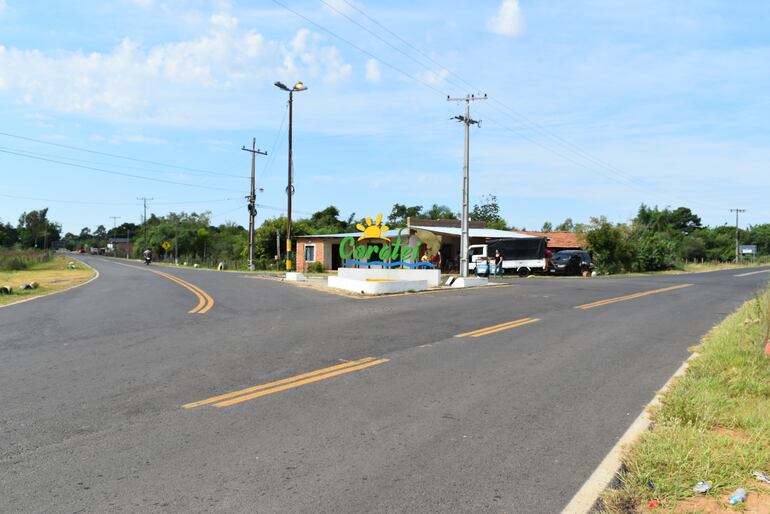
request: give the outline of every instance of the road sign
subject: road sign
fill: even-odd
[[[741,254],[752,254],[752,255],[757,253],[757,245],[741,245],[739,248]]]
[[[164,250],[168,251],[171,247],[172,246],[168,241],[164,241],[161,246],[162,246]]]

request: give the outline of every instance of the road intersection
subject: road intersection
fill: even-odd
[[[0,309],[0,478],[0,510],[12,512],[481,512],[559,512],[653,395],[688,356],[687,348],[762,286],[769,270],[597,279],[517,279],[505,287],[387,297],[364,302],[235,273],[145,266],[89,256],[84,260],[100,272],[99,280],[71,292]]]

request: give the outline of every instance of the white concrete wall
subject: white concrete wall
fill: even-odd
[[[329,276],[328,281],[328,286],[361,294],[373,295],[399,293],[411,291],[422,291],[428,289],[428,282],[424,280],[393,281],[377,282],[369,282],[364,280]]]
[[[441,274],[440,270],[434,269],[394,269],[380,268],[376,269],[358,268],[340,268],[338,271],[338,277],[356,280],[366,280],[367,278],[380,279],[386,279],[398,281],[426,281],[430,287],[438,287],[440,283]]]

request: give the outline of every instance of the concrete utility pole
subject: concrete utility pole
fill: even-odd
[[[277,260],[281,260],[280,242],[280,230],[276,229],[276,240],[277,256],[276,254]]]
[[[127,241],[128,239],[126,254],[126,258],[128,261],[131,248],[131,242],[130,233],[130,229],[127,229]]]
[[[468,277],[468,258],[469,236],[469,130],[470,126],[475,124],[480,126],[482,120],[473,120],[470,116],[470,103],[477,100],[487,100],[487,95],[482,96],[467,95],[463,98],[452,98],[447,95],[447,101],[458,102],[465,101],[465,116],[458,115],[452,118],[464,124],[464,155],[463,178],[463,191],[461,223],[460,277]]]
[[[289,99],[288,103],[289,111],[288,138],[288,184],[286,189],[287,195],[287,224],[286,247],[286,271],[290,272],[292,268],[292,244],[291,239],[292,217],[292,197],[294,193],[293,178],[293,152],[292,148],[293,140],[292,134],[293,102],[293,93],[295,92],[307,90],[307,87],[301,82],[297,83],[291,88],[280,82],[275,82],[275,86],[285,91],[289,92]]]
[[[736,223],[735,225],[736,229],[735,252],[735,262],[738,263],[740,258],[739,249],[739,213],[747,212],[745,209],[741,209],[735,208],[737,209],[730,209],[730,212],[735,212],[736,216]]]
[[[249,245],[248,264],[249,270],[253,271],[255,269],[254,262],[254,224],[256,213],[256,208],[255,201],[256,197],[255,180],[255,159],[257,154],[263,155],[267,156],[267,152],[263,152],[256,148],[255,138],[253,138],[252,145],[252,149],[247,149],[244,145],[241,150],[249,152],[252,154],[251,167],[251,183],[250,194],[247,198],[249,202],[248,204],[249,218]]]
[[[147,200],[151,201],[155,199],[151,198],[141,197],[136,200],[142,200],[144,205],[143,225],[144,229],[144,249],[148,248],[147,244]]]

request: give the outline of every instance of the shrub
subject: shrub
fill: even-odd
[[[307,272],[312,273],[322,273],[325,271],[322,263],[317,261],[309,264],[307,268]]]

